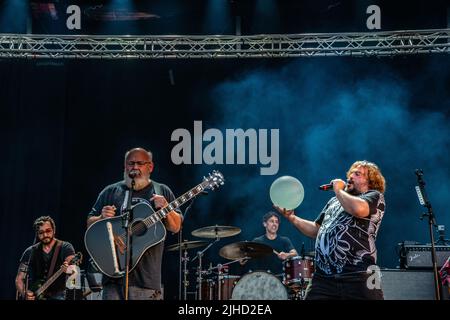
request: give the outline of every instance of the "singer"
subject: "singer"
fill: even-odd
[[[134,178],[134,187],[132,205],[142,202],[150,204],[154,210],[167,206],[168,203],[176,199],[169,187],[150,179],[154,166],[152,159],[152,153],[142,148],[134,148],[125,153],[124,166],[124,180],[107,186],[99,195],[87,219],[88,226],[98,220],[119,215],[127,207],[125,194],[130,190]],[[161,300],[161,267],[164,242],[163,241],[147,250],[135,268],[129,273],[129,300]],[[123,278],[109,278],[103,275],[103,300],[120,300],[124,298]],[[180,230],[182,220],[180,211],[177,209],[170,212],[163,221],[165,226],[168,231],[176,233]]]
[[[377,256],[375,241],[385,209],[384,193],[385,189],[385,180],[378,166],[371,162],[365,161],[355,161],[347,172],[347,183],[340,179],[333,179],[330,184],[335,194],[327,203],[315,221],[310,221],[296,216],[294,211],[275,207],[283,215],[301,232],[307,236],[315,239],[315,271],[312,281],[308,287],[306,299],[311,300],[322,299],[368,299],[379,300],[383,299],[383,293],[380,287],[379,274],[372,274],[372,270],[380,270],[375,268]]]

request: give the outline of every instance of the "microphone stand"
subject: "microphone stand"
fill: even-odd
[[[416,191],[421,205],[427,208],[427,213],[423,213],[420,218],[422,221],[424,217],[428,217],[429,232],[430,236],[431,244],[431,255],[433,268],[435,295],[436,300],[441,300],[441,288],[439,280],[439,275],[438,271],[436,254],[435,243],[434,239],[433,226],[436,226],[436,222],[432,207],[429,201],[425,192],[425,182],[423,179],[423,171],[420,169],[414,171],[417,176],[419,186],[416,186]]]
[[[131,207],[131,203],[133,198],[133,194],[135,187],[135,181],[132,177],[131,184],[131,188],[128,196],[126,209],[125,210],[125,214],[122,215],[122,225],[125,230],[126,235],[125,254],[125,262],[126,266],[125,273],[125,277],[124,296],[125,300],[128,300],[129,290],[129,270],[130,264],[131,248],[130,229],[129,222],[133,220],[133,212]]]

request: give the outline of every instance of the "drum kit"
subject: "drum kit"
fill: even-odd
[[[196,288],[195,292],[196,300],[300,300],[304,299],[306,288],[312,277],[314,269],[313,258],[309,256],[302,257],[298,256],[283,261],[284,274],[280,275],[275,275],[265,271],[251,271],[242,276],[229,274],[229,265],[239,262],[242,264],[248,260],[261,258],[271,254],[274,250],[269,246],[258,242],[244,241],[232,243],[224,246],[219,250],[219,256],[231,261],[215,266],[210,265],[207,269],[203,270],[202,265],[202,259],[204,254],[211,246],[222,238],[234,236],[240,233],[242,229],[231,226],[220,226],[216,225],[204,227],[191,232],[192,236],[208,239],[215,239],[211,242],[203,241],[185,241],[180,244],[175,244],[167,247],[166,251],[183,251],[183,297],[187,301],[187,290],[189,286],[187,264],[189,260],[188,250],[206,247],[197,253],[192,262],[198,259],[198,265],[196,269]]]
[[[189,285],[187,265],[189,259],[187,251],[191,249],[206,247],[198,253],[191,262],[198,260],[196,284],[196,300],[301,300],[305,298],[306,289],[312,278],[314,270],[314,254],[293,257],[283,261],[283,272],[282,276],[263,271],[251,271],[242,276],[229,274],[229,265],[238,262],[242,264],[251,259],[259,259],[271,254],[275,251],[269,246],[261,243],[245,241],[228,244],[221,248],[219,253],[221,257],[232,261],[202,270],[202,259],[204,254],[211,246],[222,238],[234,236],[240,233],[241,229],[236,227],[215,225],[194,230],[191,234],[195,237],[215,240],[209,243],[205,241],[187,241],[167,247],[167,251],[180,251],[180,276],[181,274],[181,261],[183,265],[183,276],[184,300],[187,300],[187,289]],[[270,198],[274,205],[287,210],[293,210],[301,204],[304,198],[304,188],[299,180],[291,176],[283,176],[276,179],[270,187]],[[181,295],[181,278],[180,280],[180,297]]]

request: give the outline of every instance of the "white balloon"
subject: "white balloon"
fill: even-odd
[[[304,198],[304,190],[303,186],[299,180],[291,176],[282,176],[273,182],[270,188],[270,197],[273,204],[281,208],[284,208],[288,210],[292,210],[298,207],[302,202]]]

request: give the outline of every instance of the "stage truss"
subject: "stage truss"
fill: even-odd
[[[200,58],[253,58],[339,56],[388,56],[422,54],[439,53],[450,53],[450,29],[433,30],[390,31],[384,32],[353,33],[292,34],[288,35],[279,34],[243,36],[220,35],[216,36],[193,36],[175,35],[153,36],[105,36],[83,35],[36,35],[14,34],[0,34],[0,58],[35,58],[68,59],[160,59],[179,58],[183,59]]]

